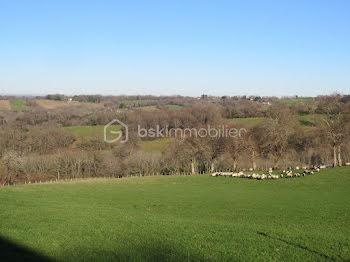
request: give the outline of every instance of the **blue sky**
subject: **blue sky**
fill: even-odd
[[[140,94],[169,95],[176,94],[196,96],[204,93],[215,95],[300,95],[311,96],[335,92],[350,93],[350,1],[279,1],[99,1],[52,1],[48,0],[34,1],[0,0],[0,94],[44,94],[51,93],[78,94]]]

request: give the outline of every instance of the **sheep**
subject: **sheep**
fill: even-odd
[[[311,170],[304,169],[302,173],[298,173],[298,172],[293,173],[293,170],[283,170],[281,174],[280,175],[276,175],[272,174],[272,168],[269,168],[268,173],[259,174],[255,173],[251,174],[246,174],[245,175],[243,171],[232,173],[234,172],[215,172],[210,175],[210,176],[215,177],[222,176],[226,177],[241,178],[245,178],[261,180],[266,179],[271,179],[288,178],[299,177],[303,176],[304,177],[308,174],[314,174],[314,171],[317,172],[319,171],[319,167],[313,171],[309,171]]]
[[[238,173],[232,173],[232,175],[231,176],[235,178],[236,177],[238,177]]]
[[[298,166],[296,166],[295,169],[298,170],[301,168]]]
[[[286,178],[291,178],[293,175],[291,170],[289,170],[288,172],[287,170]]]

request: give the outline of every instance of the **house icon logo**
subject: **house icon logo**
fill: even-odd
[[[119,141],[121,142],[119,143],[126,143],[128,140],[128,126],[121,121],[117,119],[115,119],[113,120],[104,126],[104,141],[107,143],[113,143]],[[113,131],[113,127],[115,127],[118,125],[122,126],[121,127],[121,129],[117,131],[114,129]],[[125,137],[123,139],[123,128],[124,130]],[[113,136],[111,139],[111,135],[117,135],[115,137]]]

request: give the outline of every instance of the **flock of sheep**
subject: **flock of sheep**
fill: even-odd
[[[315,170],[305,170],[301,173],[295,173],[294,174],[292,170],[285,171],[284,169],[280,175],[276,175],[272,174],[272,168],[270,168],[268,174],[255,174],[257,173],[250,174],[246,174],[245,175],[243,171],[237,172],[239,173],[229,172],[218,172],[212,173],[212,177],[224,176],[225,177],[246,178],[261,180],[266,179],[271,179],[288,178],[299,177],[309,175],[313,175],[315,171],[316,172],[318,172],[321,170],[318,168],[313,169]]]

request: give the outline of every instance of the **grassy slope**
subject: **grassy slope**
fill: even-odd
[[[10,100],[10,105],[12,110],[18,112],[22,112],[24,107],[25,101],[20,99],[15,99],[17,100]]]
[[[326,115],[318,114],[307,114],[309,115],[305,115],[299,116],[299,120],[301,125],[304,126],[313,126],[322,121],[322,119],[326,119],[327,116]]]
[[[258,118],[237,118],[229,119],[228,121],[232,123],[234,123],[238,125],[242,125],[250,127],[252,127],[257,124],[265,118],[261,118],[257,117]]]
[[[140,143],[141,149],[145,152],[165,152],[169,145],[173,140],[172,138],[161,138],[163,139],[158,139],[150,141],[143,141]]]
[[[61,183],[7,187],[0,188],[0,235],[29,247],[40,253],[65,261],[195,261],[306,261],[343,260],[350,259],[350,168],[321,171],[316,175],[303,178],[258,181],[254,180],[203,176],[127,178],[118,180],[98,180],[94,182]]]
[[[183,107],[184,106],[176,105],[167,105],[168,108],[172,110],[181,110]]]
[[[288,104],[302,104],[313,101],[313,98],[311,97],[301,97],[297,98],[287,98],[279,100],[283,103]]]
[[[96,135],[96,134],[101,136],[101,138],[103,137],[104,127],[103,125],[99,125],[95,126],[78,126],[62,127],[63,130],[70,131],[78,138],[90,137]],[[151,141],[144,141],[140,142],[141,149],[145,152],[163,152],[168,148],[169,144],[172,140],[171,138],[166,138],[162,139],[158,139]],[[112,130],[117,131],[121,130],[121,127],[118,125],[114,125]],[[115,138],[111,135],[107,133],[107,138]]]
[[[101,136],[103,136],[104,130],[104,125],[98,125],[94,126],[76,126],[62,127],[63,130],[70,131],[79,138],[84,137],[92,136],[96,134],[101,134]],[[114,126],[109,127],[114,129],[111,130],[118,131],[122,128],[118,125],[114,125]]]

